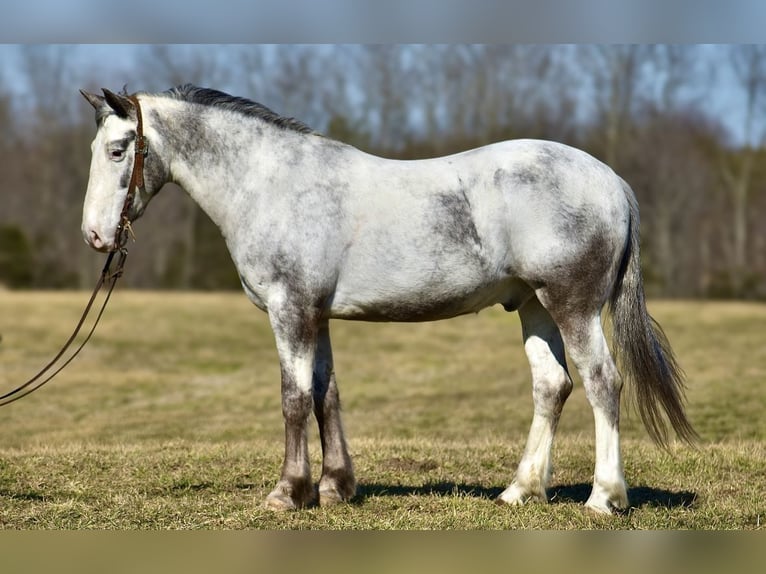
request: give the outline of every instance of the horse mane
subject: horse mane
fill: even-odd
[[[208,106],[222,108],[251,117],[255,117],[283,129],[306,134],[317,134],[314,130],[299,120],[291,117],[281,116],[262,104],[240,97],[235,96],[213,89],[200,87],[190,84],[184,84],[172,88],[160,94],[164,96],[187,102]]]

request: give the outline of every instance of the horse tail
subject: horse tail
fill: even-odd
[[[647,310],[640,264],[639,212],[636,197],[628,184],[622,180],[623,189],[629,204],[630,212],[628,238],[610,301],[613,324],[613,341],[621,372],[630,384],[633,398],[649,435],[659,446],[668,447],[668,428],[663,413],[679,437],[691,445],[699,438],[686,416],[684,410],[684,373],[678,364],[668,341],[661,327],[649,314]]]

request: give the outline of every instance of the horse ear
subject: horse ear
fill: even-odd
[[[135,105],[126,97],[112,92],[107,89],[102,88],[105,98],[105,100],[109,107],[112,108],[119,117],[127,119],[128,118],[136,118]]]
[[[80,92],[87,101],[98,111],[102,109],[107,106],[104,97],[94,94],[89,93],[81,89]]]

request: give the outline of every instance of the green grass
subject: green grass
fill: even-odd
[[[632,509],[617,517],[596,517],[583,509],[593,471],[592,414],[578,383],[564,411],[555,448],[551,504],[511,508],[497,506],[491,501],[509,483],[523,447],[532,411],[530,380],[517,316],[495,309],[449,321],[409,325],[334,322],[332,332],[345,423],[359,483],[358,496],[348,505],[280,514],[267,513],[260,505],[279,475],[283,439],[277,358],[266,316],[252,307],[242,294],[149,293],[117,291],[96,335],[82,355],[56,379],[35,394],[0,410],[0,528],[26,529],[762,529],[766,518],[766,387],[766,305],[695,302],[654,302],[650,309],[664,327],[688,376],[688,414],[704,441],[698,450],[675,444],[668,453],[652,446],[635,413],[623,415],[623,455]],[[86,294],[0,292],[0,388],[3,392],[29,376],[54,353],[78,319]],[[316,480],[319,466],[319,443],[313,427],[311,448]]]

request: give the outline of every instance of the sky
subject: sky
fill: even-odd
[[[722,43],[763,41],[766,4],[760,0],[357,0],[220,0],[205,3],[182,0],[134,0],[118,3],[101,0],[25,0],[4,11],[0,23],[0,41],[8,43],[24,42],[157,43],[226,42],[291,43],[341,42],[356,43],[468,42],[495,43],[566,43],[577,42],[636,43],[659,42],[690,43],[709,42]]]
[[[25,89],[16,72],[14,43],[64,43],[87,44],[76,51],[83,67],[102,68],[106,79],[116,63],[127,61],[135,51],[135,43],[571,43],[763,43],[766,38],[766,3],[759,0],[540,0],[221,0],[205,3],[182,0],[134,0],[116,4],[101,0],[26,0],[5,11],[0,19],[0,80],[10,92],[22,96]],[[734,129],[741,124],[741,105],[735,93],[726,87],[732,83],[723,69],[720,83],[712,93],[710,105]]]
[[[130,82],[130,72],[133,67],[140,64],[141,44],[83,44],[69,47],[66,55],[77,60],[77,67],[88,71],[87,76],[101,78],[101,86],[73,86],[72,97],[79,103],[79,98],[76,93],[77,88],[97,89],[101,87],[120,89],[125,82]],[[706,110],[712,115],[719,118],[728,129],[737,143],[742,141],[744,109],[741,91],[737,86],[730,67],[723,65],[715,66],[716,76],[703,104]],[[10,93],[13,98],[23,99],[29,90],[25,75],[18,72],[21,67],[18,45],[8,44],[0,44],[0,92]],[[717,45],[707,45],[703,51],[713,61],[724,57],[725,46]],[[259,94],[238,94],[255,99],[259,99]],[[147,86],[128,86],[133,89],[146,89]],[[227,90],[226,86],[209,86]],[[287,113],[295,113],[288,110],[283,110]]]

